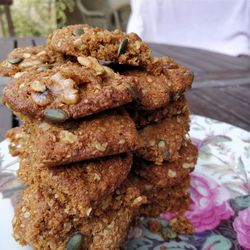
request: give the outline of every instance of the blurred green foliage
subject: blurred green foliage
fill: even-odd
[[[65,10],[73,11],[74,5],[74,0],[14,0],[14,3],[11,7],[11,12],[15,31],[16,35],[21,37],[28,36],[46,36],[53,30],[64,25],[66,21]],[[2,25],[3,34],[6,33],[6,25],[4,22]],[[1,9],[0,14],[1,16]]]

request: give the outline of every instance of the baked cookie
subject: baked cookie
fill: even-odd
[[[130,88],[133,78],[116,74],[109,68],[102,66],[93,58],[86,59],[89,64],[84,66],[78,63],[74,63],[69,61],[63,64],[58,64],[41,72],[36,69],[32,69],[21,74],[14,78],[4,89],[3,94],[2,102],[14,111],[40,120],[46,118],[51,109],[60,111],[53,115],[59,117],[55,122],[62,122],[69,118],[77,118],[87,116],[108,109],[114,108],[123,105],[132,101],[133,99]]]
[[[192,72],[183,66],[178,64],[168,57],[163,57],[161,58],[155,58],[156,62],[151,65],[152,68],[150,70],[136,69],[122,69],[118,72],[122,75],[130,76],[134,78],[132,85],[133,94],[137,104],[137,108],[143,110],[154,110],[162,107],[167,105],[171,101],[175,101],[186,91],[191,88],[193,77]]]
[[[90,161],[80,162],[63,166],[53,167],[54,168],[45,166],[41,167],[32,165],[32,161],[27,157],[21,158],[18,172],[18,176],[22,182],[28,185],[36,185],[45,190],[49,190],[60,203],[64,205],[66,214],[75,215],[82,218],[91,216],[91,212],[101,204],[103,200],[107,198],[126,179],[132,164],[132,154],[125,154],[111,157],[107,157]]]
[[[65,211],[64,206],[57,201],[54,196],[45,190],[33,185],[25,189],[21,196],[21,200],[17,206],[15,212],[15,216],[13,220],[14,237],[21,245],[30,245],[33,249],[42,250],[52,250],[77,249],[74,243],[78,243],[78,249],[100,250],[105,249],[118,250],[125,239],[131,222],[137,212],[140,205],[145,202],[145,197],[141,196],[137,188],[128,185],[125,191],[119,190],[113,200],[113,206],[109,207],[105,212],[98,215],[94,215],[84,220],[76,216],[69,216]]]
[[[16,78],[18,77],[25,71],[33,68],[39,71],[42,71],[52,67],[55,63],[62,63],[66,61],[64,56],[60,53],[56,53],[50,50],[44,45],[40,46],[32,47],[17,48],[12,51],[9,55],[7,59],[0,64],[0,75],[4,76],[8,76]]]
[[[185,113],[187,114],[183,114],[164,119],[158,123],[151,124],[138,131],[139,137],[138,149],[136,151],[136,155],[139,157],[149,161],[152,161],[159,165],[164,161],[173,161],[177,160],[179,156],[178,152],[189,129],[189,113]]]
[[[110,31],[92,27],[86,24],[80,24],[78,25],[71,25],[54,31],[48,38],[48,45],[50,49],[60,53],[77,57],[82,56],[92,56],[99,60],[110,61],[121,64],[125,64],[137,66],[145,66],[151,63],[151,51],[147,45],[134,33],[127,34],[118,30]]]
[[[141,129],[146,126],[153,123],[157,123],[161,121],[165,118],[187,113],[189,111],[188,104],[186,100],[185,96],[181,96],[180,98],[175,101],[172,101],[166,105],[158,109],[152,111],[144,110],[138,110],[136,105],[134,104],[127,104],[126,108],[129,114],[135,123],[137,128],[137,129]]]
[[[22,117],[25,122],[23,126],[23,135],[19,133],[16,135],[14,131],[8,133],[7,138],[12,142],[11,147],[20,149],[23,145],[24,150],[32,159],[33,164],[38,165],[51,166],[55,166],[73,162],[85,160],[127,152],[134,151],[137,145],[138,139],[137,132],[134,124],[131,118],[123,111],[116,110],[105,114],[101,114],[80,120],[72,120],[56,125],[51,123],[43,122],[42,123]],[[19,143],[23,144],[19,147]]]
[[[180,158],[175,161],[171,162],[164,161],[161,165],[157,165],[151,162],[146,161],[142,159],[137,159],[134,161],[134,165],[133,169],[138,175],[148,181],[149,184],[155,187],[167,189],[173,186],[180,184],[184,178],[190,174],[194,169],[197,160],[198,154],[197,147],[193,145],[190,141],[185,141],[182,146],[179,152]]]
[[[176,212],[181,214],[189,208],[190,200],[189,187],[190,189],[190,176],[186,176],[178,185],[167,188],[163,188],[155,187],[146,180],[145,180],[134,175],[129,177],[132,183],[139,189],[141,193],[147,197],[147,203],[141,206],[139,212],[141,216],[156,217],[163,213],[168,212]]]

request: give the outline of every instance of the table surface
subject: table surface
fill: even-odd
[[[235,57],[203,50],[176,46],[157,44],[150,44],[154,55],[159,56],[163,56],[167,55],[172,57],[178,62],[190,68],[194,73],[194,79],[193,88],[186,94],[190,107],[192,113],[208,117],[229,123],[250,131],[250,57]],[[25,46],[34,46],[45,43],[45,38],[9,38],[5,39],[0,39],[0,61],[4,60],[9,52],[15,48]],[[7,108],[0,103],[0,141],[4,139],[4,135],[7,130],[17,124],[12,114]],[[0,77],[0,97],[4,86],[10,79]]]

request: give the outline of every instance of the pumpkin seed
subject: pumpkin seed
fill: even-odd
[[[60,109],[46,109],[44,112],[44,113],[46,120],[47,120],[54,123],[59,123],[63,122],[68,119],[68,116],[66,112]]]
[[[118,49],[118,58],[122,53],[123,55],[126,51],[128,43],[128,39],[126,38],[125,38],[120,42]]]
[[[23,61],[23,58],[15,58],[13,59],[8,59],[8,62],[11,64],[18,64]]]
[[[49,70],[47,69],[52,69],[53,67],[53,65],[42,65],[36,69],[41,72],[44,71]]]
[[[81,250],[82,248],[82,246],[84,242],[84,237],[81,233],[77,232],[70,236],[70,237],[66,245],[66,246],[65,250]]]
[[[80,28],[75,30],[71,33],[75,36],[82,36],[80,35],[84,34],[84,30]]]

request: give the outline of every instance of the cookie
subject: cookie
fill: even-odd
[[[115,191],[126,178],[130,170],[132,163],[132,154],[125,154],[111,157],[107,157],[90,161],[80,162],[63,166],[55,167],[44,167],[34,166],[29,158],[21,158],[18,175],[21,181],[28,185],[37,185],[41,188],[50,191],[59,202],[65,206],[65,212],[70,215],[77,215],[82,218],[90,216],[92,211],[101,204],[104,199],[109,195]]]
[[[62,63],[65,61],[65,57],[61,54],[53,52],[47,48],[47,46],[43,45],[41,46],[31,47],[17,48],[12,51],[9,55],[7,59],[0,64],[0,76],[19,77],[25,71],[33,68],[41,71],[47,68],[51,68],[53,64],[58,63]]]
[[[127,105],[126,108],[129,114],[135,123],[137,128],[137,129],[141,129],[146,126],[150,124],[159,122],[163,120],[165,118],[187,113],[189,109],[188,108],[188,104],[186,100],[185,96],[181,96],[180,98],[175,101],[172,101],[166,105],[158,109],[152,111],[144,110],[138,110],[136,105],[132,104]]]
[[[27,152],[32,159],[33,164],[49,166],[55,166],[73,162],[85,160],[128,152],[135,150],[138,141],[137,132],[134,124],[131,118],[123,111],[117,110],[109,113],[101,114],[80,120],[72,120],[57,125],[45,122],[39,123],[39,122],[22,117],[25,122],[23,126],[23,135],[22,144],[24,148],[23,150]],[[21,148],[18,144],[15,133],[10,133],[6,136],[12,143],[12,147]],[[16,147],[14,147],[15,142],[17,142]],[[22,137],[19,133],[18,138]],[[26,138],[27,143],[24,142]]]
[[[118,249],[125,239],[131,222],[138,210],[139,206],[145,202],[145,197],[141,196],[138,190],[132,186],[127,186],[125,191],[117,191],[116,198],[113,199],[113,206],[108,209],[103,213],[98,215],[94,215],[85,220],[75,217],[70,216],[66,213],[64,207],[55,198],[55,197],[45,190],[33,185],[25,189],[21,196],[21,200],[17,206],[15,212],[15,216],[13,220],[14,237],[21,245],[30,245],[33,249],[42,250],[49,250],[56,249],[60,250],[67,249],[75,249],[73,248],[66,248],[73,243],[74,239],[72,239],[75,235],[79,236],[82,249],[96,250],[99,249]]]
[[[141,206],[139,213],[142,216],[153,217],[157,217],[161,214],[167,212],[178,213],[182,213],[189,208],[190,200],[189,188],[190,186],[190,176],[186,176],[178,185],[167,188],[161,188],[155,187],[146,180],[144,180],[134,175],[135,176],[130,177],[131,182],[139,189],[141,193],[147,197],[147,203]]]
[[[149,161],[152,161],[159,165],[164,161],[174,161],[178,159],[179,155],[178,151],[181,147],[182,143],[185,138],[185,136],[189,129],[189,113],[184,114],[164,119],[158,123],[149,125],[138,131],[139,137],[138,149],[136,151],[136,155],[139,157]]]
[[[32,69],[23,73],[10,81],[11,82],[4,88],[2,102],[14,111],[41,120],[45,118],[48,110],[53,109],[60,110],[63,121],[70,118],[77,118],[86,116],[123,105],[132,101],[133,99],[130,88],[130,85],[133,79],[131,77],[123,76],[115,73],[109,68],[101,66],[93,57],[89,62],[89,66],[83,66],[78,63],[74,63],[69,61],[63,64],[58,64],[41,72],[36,69]]]
[[[161,58],[154,58],[158,62],[152,65],[152,69],[148,70],[142,70],[134,69],[130,70],[122,69],[120,72],[121,75],[129,76],[134,78],[132,89],[135,97],[133,98],[136,100],[137,108],[143,110],[154,110],[166,106],[169,102],[177,100],[183,93],[190,89],[193,81],[193,73],[183,66],[176,63],[171,59],[167,57]]]
[[[171,162],[164,161],[161,165],[157,165],[151,162],[140,159],[135,160],[133,168],[136,173],[141,177],[148,181],[149,184],[155,187],[167,189],[177,185],[181,183],[184,178],[190,174],[194,169],[197,160],[198,154],[197,147],[193,145],[190,141],[185,141],[181,148],[179,152],[180,156],[178,160]]]
[[[127,34],[117,30],[113,31],[104,30],[100,28],[95,28],[86,24],[80,25],[71,25],[54,31],[48,38],[48,45],[50,49],[60,53],[77,57],[82,56],[92,56],[99,60],[115,62],[121,64],[125,64],[137,66],[144,66],[151,63],[151,51],[147,45],[134,33]]]

